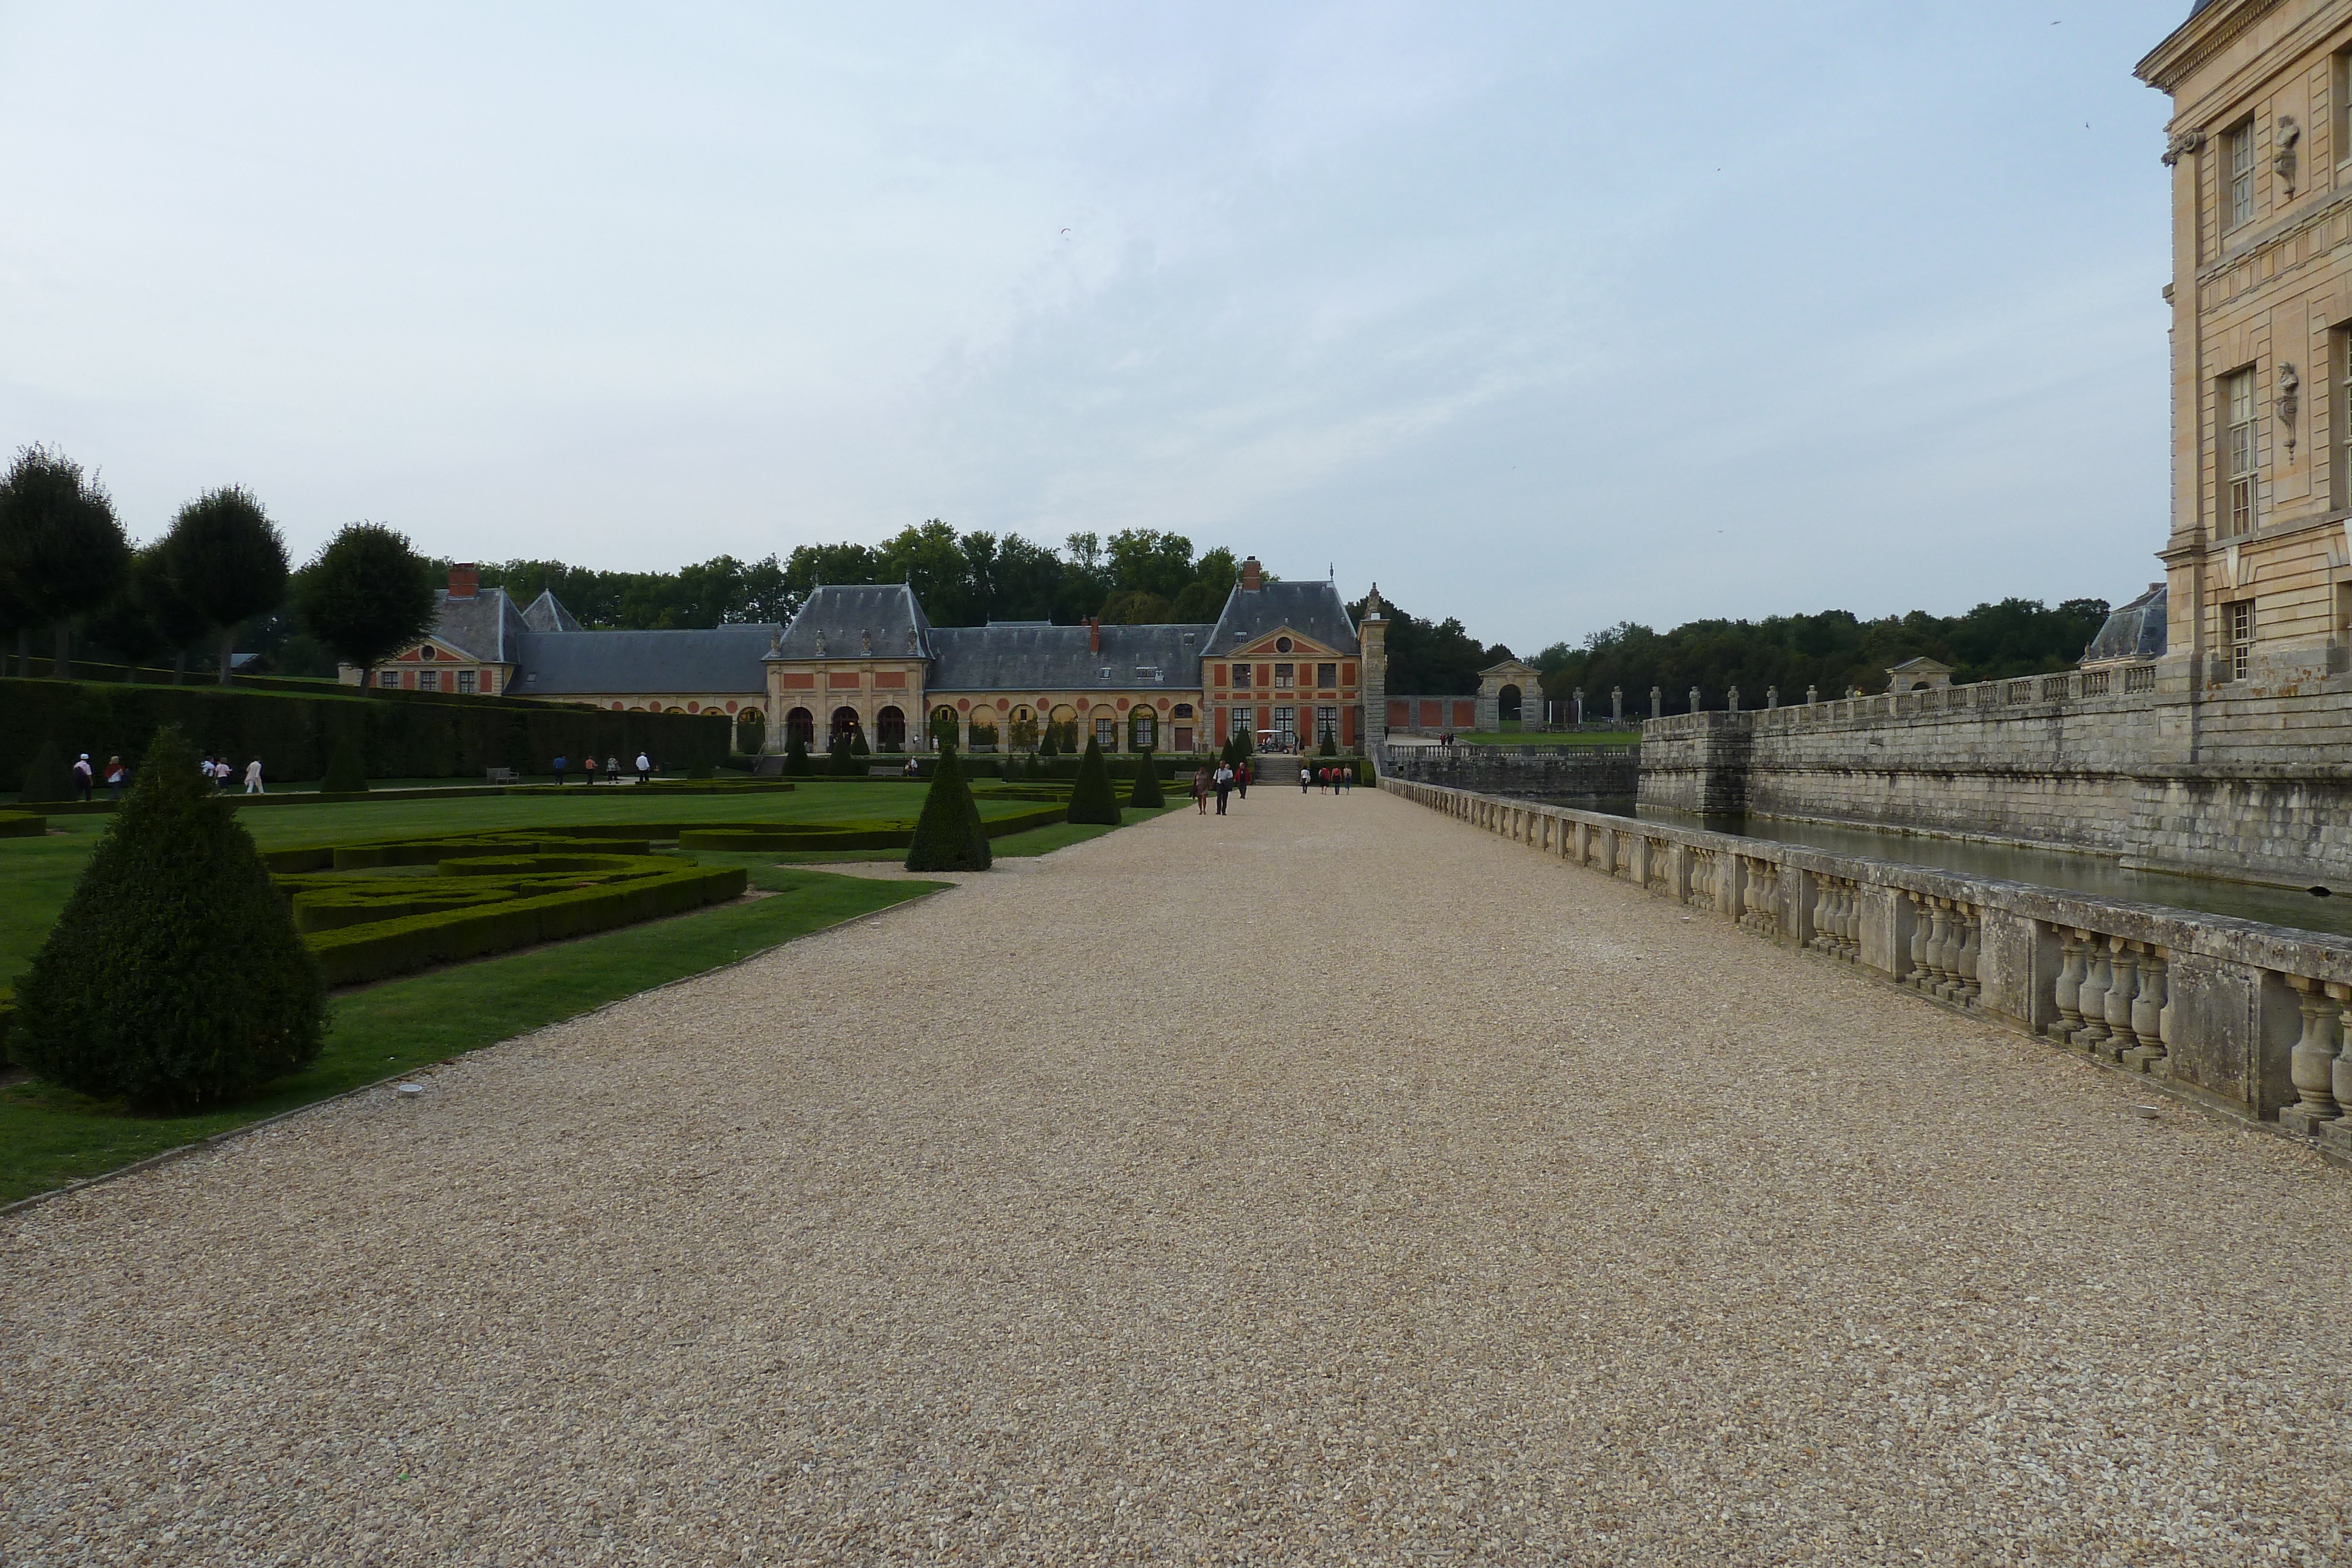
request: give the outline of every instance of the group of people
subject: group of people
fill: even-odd
[[[1355,772],[1352,766],[1342,764],[1310,767],[1303,762],[1299,771],[1299,781],[1302,794],[1314,788],[1327,793],[1343,792],[1351,788],[1355,780]]]
[[[200,763],[201,771],[214,785],[216,790],[227,790],[237,771],[226,755],[216,757],[206,755]],[[257,758],[249,762],[244,773],[245,794],[265,794],[262,763]]]
[[[1204,767],[1196,771],[1192,781],[1197,813],[1206,814],[1208,799],[1213,794],[1216,814],[1226,814],[1229,798],[1235,789],[1245,799],[1252,773],[1248,762],[1244,760],[1238,764],[1221,761],[1213,768]]]
[[[98,779],[89,754],[80,754],[71,769],[75,795],[80,801],[92,800],[94,785]],[[119,800],[128,779],[128,771],[119,756],[110,757],[102,776],[111,800]]]
[[[593,753],[584,758],[583,768],[587,784],[593,787],[599,779],[600,774],[606,781],[617,784],[623,776],[623,764],[617,756],[608,757],[601,766]],[[635,759],[636,782],[648,783],[653,766],[648,755],[641,752]],[[552,759],[552,771],[556,786],[562,786],[569,763],[567,756],[560,755]]]

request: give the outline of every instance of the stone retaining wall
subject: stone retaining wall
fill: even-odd
[[[2352,939],[1612,816],[1385,778],[1381,789],[1556,857],[1734,923],[1764,940],[1853,966],[1873,977],[2031,1034],[2147,1081],[2150,1088],[2314,1142],[2333,1157],[2352,1160],[2352,1053],[2337,1050],[2352,1032]]]
[[[1512,794],[1551,796],[1574,795],[1630,799],[1635,796],[1642,757],[1639,746],[1598,746],[1594,747],[1506,748],[1483,747],[1457,747],[1450,750],[1429,747],[1381,747],[1377,759],[1381,774],[1456,788]]]
[[[1646,722],[1638,799],[1646,804],[1697,812],[1745,811],[1775,818],[1911,831],[2114,854],[2133,864],[2299,885],[2352,886],[2352,681],[2329,680],[2315,690],[2190,695],[2138,688],[2128,671],[2081,672],[1746,713],[1704,712]]]

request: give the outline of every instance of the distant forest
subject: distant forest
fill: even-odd
[[[1214,621],[1239,571],[1233,551],[1217,547],[1196,558],[1186,537],[1148,529],[1073,534],[1060,551],[1014,535],[957,531],[934,518],[872,547],[853,543],[800,546],[787,555],[747,562],[725,555],[672,572],[605,571],[548,559],[483,563],[483,585],[502,587],[525,603],[549,588],[584,625],[601,629],[706,628],[724,623],[786,622],[818,584],[910,582],[934,624],[979,626],[992,620],[1076,622],[1094,615],[1108,623],[1137,624]]]
[[[1721,707],[1729,686],[1740,689],[1743,706],[1762,706],[1769,688],[1777,686],[1782,704],[1801,702],[1810,685],[1825,699],[1856,689],[1873,695],[1887,689],[1887,667],[1921,655],[1953,665],[1956,683],[2009,677],[2066,668],[2077,661],[2109,613],[2106,601],[2073,599],[2048,609],[2039,601],[2014,598],[1979,605],[1960,616],[1940,617],[1920,612],[1866,622],[1843,610],[1748,621],[1696,620],[1663,633],[1630,622],[1587,636],[1580,647],[1556,643],[1529,662],[1544,671],[1545,695],[1559,702],[1583,689],[1588,717],[1606,713],[1611,689],[1622,687],[1627,713],[1647,716],[1650,688],[1661,687],[1667,714],[1689,711],[1689,688],[1699,687],[1703,706]]]

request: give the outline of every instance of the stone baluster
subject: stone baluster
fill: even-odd
[[[1906,891],[1905,896],[1912,906],[1909,936],[1906,952],[1908,966],[1898,977],[1899,984],[1918,985],[1926,973],[1925,951],[1927,927],[1926,902],[1919,894]]]
[[[1808,948],[1827,953],[1833,943],[1835,885],[1834,880],[1827,877],[1812,878],[1814,897],[1812,903],[1812,936],[1805,942]]]
[[[1958,980],[1953,998],[1965,1005],[1973,1005],[1981,995],[1979,967],[1981,941],[1981,912],[1965,904],[1954,906],[1960,929],[1960,943],[1954,959]]]
[[[1927,925],[1927,934],[1922,946],[1921,974],[1916,987],[1932,995],[1941,995],[1950,972],[1946,960],[1946,946],[1948,936],[1948,918],[1946,902],[1940,899],[1925,900],[1924,913]]]
[[[2161,949],[2151,946],[2141,946],[2137,965],[2138,986],[2132,1006],[2132,1028],[2138,1043],[2122,1056],[2123,1064],[2135,1071],[2161,1072],[2167,1054],[2164,1040],[2165,1013],[2168,1003],[2167,964]]]
[[[2108,1038],[2098,1045],[2098,1054],[2108,1061],[2120,1062],[2125,1052],[2136,1048],[2139,1041],[2131,1019],[2138,985],[2138,955],[2133,945],[2119,937],[2109,938],[2111,984],[2105,998],[2104,1017],[2108,1028]]]
[[[2290,1056],[2291,1079],[2299,1097],[2294,1105],[2280,1112],[2280,1124],[2294,1133],[2309,1135],[2323,1123],[2334,1121],[2342,1112],[2334,1095],[2334,1068],[2336,1056],[2338,1008],[2329,1004],[2323,983],[2298,976],[2286,976],[2287,983],[2298,993],[2302,1020],[2301,1034]]]
[[[2085,951],[2083,934],[2063,930],[2060,934],[2063,959],[2054,989],[2054,1003],[2060,1016],[2058,1020],[2048,1026],[2048,1032],[2062,1041],[2070,1041],[2074,1032],[2082,1027],[2083,1018],[2079,1009],[2079,990],[2085,975]]]
[[[2069,1042],[2074,1048],[2095,1054],[2100,1044],[2109,1037],[2105,1015],[2105,997],[2113,983],[2113,973],[2105,938],[2084,932],[2086,971],[2078,997],[2078,1005],[2084,1022]]]
[[[1856,914],[1856,889],[1852,883],[1841,878],[1834,884],[1834,905],[1832,930],[1832,950],[1839,957],[1850,959],[1854,956],[1853,936]]]
[[[2327,1141],[2341,1150],[2352,1146],[2352,1049],[2340,1049],[2333,1063],[2331,1093],[2343,1113],[2327,1130]],[[2336,1009],[2339,1046],[2352,1045],[2352,986],[2332,982],[2326,986],[2326,994]]]

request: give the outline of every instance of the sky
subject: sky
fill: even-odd
[[[2165,99],[2129,71],[2186,14],[2187,1],[1615,4],[1339,5],[36,5],[0,0],[0,445],[50,443],[99,471],[135,538],[214,485],[250,486],[304,558],[349,521],[390,522],[429,554],[645,570],[890,534],[927,518],[1057,544],[1075,530],[1168,529],[1440,619],[1527,653],[1613,624],[1820,611],[1956,612],[1986,599],[2128,598],[2154,580],[2167,526]]]

